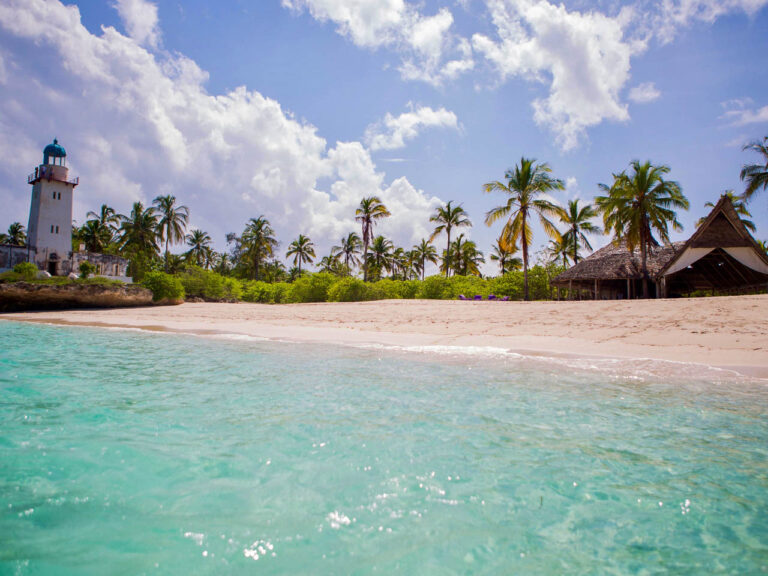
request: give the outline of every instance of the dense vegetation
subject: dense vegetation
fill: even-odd
[[[592,250],[589,235],[610,234],[614,242],[640,248],[647,295],[646,253],[657,242],[669,243],[669,228],[681,230],[676,211],[690,207],[678,183],[667,179],[669,166],[633,161],[628,169],[614,174],[612,183],[598,185],[602,193],[591,203],[576,199],[561,205],[551,195],[564,189],[563,181],[554,177],[548,164],[524,157],[500,179],[483,185],[484,192],[504,195],[502,204],[485,214],[485,225],[503,224],[488,259],[498,265],[498,277],[483,278],[480,270],[486,256],[468,236],[472,223],[464,208],[450,201],[436,209],[429,221],[435,225],[432,235],[409,248],[396,246],[391,240],[375,232],[376,225],[392,215],[378,196],[363,197],[353,216],[360,226],[359,231],[349,231],[327,255],[317,258],[313,241],[303,233],[289,243],[284,256],[293,264],[289,269],[281,260],[275,231],[265,215],[248,219],[242,232],[226,234],[226,251],[215,252],[212,238],[202,229],[187,230],[190,209],[177,203],[175,196],[158,196],[148,208],[138,201],[125,216],[104,204],[98,212],[89,212],[87,222],[73,228],[73,250],[82,245],[88,251],[120,255],[130,260],[129,275],[154,291],[157,300],[201,299],[211,301],[240,301],[273,303],[374,300],[392,298],[424,298],[435,299],[494,295],[511,299],[547,299],[560,296],[551,290],[549,280],[571,263],[578,263],[583,249]],[[747,205],[752,196],[768,188],[768,137],[744,147],[762,155],[760,163],[745,165],[740,175],[746,187],[742,195],[728,192],[744,222],[754,231]],[[27,280],[61,284],[62,278],[36,279],[37,270],[33,267],[0,275],[0,281]],[[0,239],[0,243],[24,245],[25,228],[16,221]],[[538,222],[549,240],[543,249],[532,255],[534,221]],[[80,270],[82,281],[100,281],[89,277],[94,270],[86,263]],[[438,275],[424,277],[429,263],[439,266]],[[188,250],[174,255],[169,248],[183,242]],[[592,221],[602,219],[602,229]],[[317,270],[314,274],[307,269],[314,264]]]

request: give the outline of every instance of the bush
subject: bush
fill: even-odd
[[[203,269],[197,266],[189,266],[178,276],[184,287],[185,293],[188,296],[198,297],[208,301],[239,300],[242,296],[242,288],[240,282],[236,279],[224,277],[214,272]]]
[[[284,303],[290,290],[290,285],[286,283],[269,283],[261,281],[250,281],[243,286],[242,293],[242,299],[247,302],[276,304],[277,303]]]
[[[317,273],[300,276],[291,286],[290,292],[286,296],[286,301],[298,303],[315,302],[323,302],[327,301],[328,291],[332,284],[336,283],[337,277],[328,273]]]
[[[367,284],[358,278],[348,277],[336,281],[328,290],[327,297],[329,302],[354,302],[367,300],[368,290]]]
[[[158,271],[152,271],[145,274],[142,283],[143,286],[151,290],[153,294],[153,301],[167,301],[176,302],[183,301],[185,294],[184,287],[180,279],[174,276]]]
[[[19,280],[34,280],[37,276],[38,272],[38,268],[34,263],[28,262],[23,262],[15,265],[12,271],[20,276]]]
[[[454,276],[448,279],[447,285],[443,293],[443,298],[448,299],[456,299],[462,294],[468,298],[472,298],[476,295],[482,295],[485,299],[491,292],[488,281],[475,276]]]
[[[448,291],[448,281],[444,276],[436,275],[427,278],[421,283],[415,297],[422,299],[443,299],[447,297],[444,294]]]
[[[79,266],[80,276],[81,279],[87,279],[91,275],[95,273],[97,269],[95,265],[87,261],[82,261]]]
[[[505,296],[513,300],[522,300],[523,296],[523,273],[518,271],[509,272],[501,276],[489,280],[491,293],[501,297]]]

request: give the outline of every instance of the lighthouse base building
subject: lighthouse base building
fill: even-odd
[[[32,262],[41,270],[53,276],[65,276],[73,273],[78,274],[80,263],[87,261],[96,266],[96,275],[131,282],[127,276],[128,260],[117,256],[72,250],[72,213],[74,190],[79,183],[79,178],[70,178],[67,166],[65,149],[54,139],[53,143],[45,147],[43,161],[28,178],[32,191],[26,246],[0,245],[0,269],[11,269],[20,262]]]

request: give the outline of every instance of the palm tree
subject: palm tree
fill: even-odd
[[[763,163],[743,165],[740,175],[741,180],[747,183],[743,196],[744,200],[749,201],[755,192],[762,188],[762,190],[768,189],[768,135],[761,141],[755,141],[744,146],[743,150],[751,149],[761,155]]]
[[[340,246],[334,246],[332,249],[332,254],[337,254],[339,257],[343,255],[344,260],[344,264],[347,269],[351,271],[350,264],[355,265],[359,264],[360,260],[357,256],[361,252],[362,243],[360,238],[356,233],[352,232],[346,238],[342,238]]]
[[[563,235],[560,240],[552,239],[551,238],[546,248],[546,254],[553,263],[558,264],[561,259],[562,262],[562,266],[567,269],[569,263],[568,259],[573,253],[570,243],[571,239],[568,235]]]
[[[430,242],[434,240],[441,232],[446,232],[447,238],[445,257],[449,259],[444,266],[446,275],[448,277],[451,267],[450,259],[451,255],[450,244],[451,246],[451,230],[454,228],[471,226],[471,222],[468,217],[466,212],[461,205],[452,208],[452,201],[450,201],[443,207],[438,207],[435,212],[430,218],[430,222],[434,222],[438,223],[430,238]]]
[[[113,232],[108,226],[104,226],[98,219],[93,219],[87,221],[84,225],[77,229],[77,236],[85,245],[86,251],[100,253],[104,252],[107,247],[112,240]]]
[[[186,243],[190,248],[186,254],[187,259],[194,260],[198,266],[203,267],[211,258],[212,246],[211,248],[212,240],[208,233],[198,229],[193,229],[190,233],[186,235]]]
[[[502,275],[513,270],[520,270],[522,267],[522,260],[514,255],[519,251],[516,245],[511,247],[511,250],[505,246],[502,246],[501,240],[499,237],[492,246],[493,252],[490,256],[490,259],[499,263],[500,270]]]
[[[0,244],[9,244],[9,238],[7,234],[5,233],[0,233]]]
[[[293,261],[294,265],[298,265],[298,272],[301,276],[301,266],[303,262],[308,263],[312,263],[314,258],[315,258],[314,245],[310,239],[304,235],[300,234],[298,238],[291,243],[286,253],[286,257],[294,256]]]
[[[99,213],[91,211],[88,212],[86,218],[99,221],[100,226],[98,227],[108,230],[110,237],[109,241],[111,242],[116,231],[120,223],[120,218],[113,208],[110,207],[106,204],[102,204]],[[105,232],[100,232],[100,234],[105,234]]]
[[[419,270],[421,274],[421,279],[424,280],[426,262],[430,262],[436,264],[438,260],[438,255],[434,246],[432,245],[431,240],[422,239],[420,243],[414,246],[412,250],[415,258],[419,264]]]
[[[584,206],[579,206],[579,199],[575,199],[568,202],[568,207],[561,210],[560,217],[561,222],[566,225],[567,230],[563,236],[563,243],[568,245],[572,250],[572,257],[574,264],[577,264],[579,259],[579,241],[589,250],[592,251],[592,247],[585,234],[601,233],[601,229],[589,221],[597,216],[597,212],[591,204]]]
[[[364,281],[367,281],[368,269],[368,249],[372,236],[374,226],[377,220],[391,216],[390,212],[377,196],[371,196],[362,199],[359,206],[356,211],[355,220],[361,223],[362,227],[363,257],[363,265]]]
[[[393,279],[399,274],[400,274],[403,280],[407,279],[409,267],[409,262],[408,253],[401,247],[397,247],[393,249],[390,258],[390,267]]]
[[[241,241],[242,250],[249,259],[253,266],[253,279],[259,279],[259,268],[261,264],[267,257],[272,256],[274,249],[279,245],[274,235],[274,231],[269,222],[263,215],[257,218],[251,218],[247,224],[242,236]]]
[[[142,279],[145,270],[149,267],[151,260],[157,256],[159,249],[157,242],[157,217],[152,207],[145,208],[141,202],[135,202],[129,215],[120,215],[121,224],[119,230],[118,247],[121,252],[128,256],[131,261],[131,273],[137,281]]]
[[[483,253],[477,249],[476,242],[469,240],[464,240],[464,234],[460,234],[452,244],[450,250],[453,256],[453,261],[452,265],[455,274],[463,276],[470,275],[475,275],[480,276],[479,265],[484,262]]]
[[[12,245],[21,246],[25,245],[26,239],[26,234],[25,227],[21,223],[17,222],[13,222],[9,227],[7,233],[7,242]]]
[[[167,273],[167,264],[169,253],[169,243],[174,244],[185,240],[185,230],[189,215],[189,209],[185,206],[177,206],[175,196],[170,195],[156,197],[153,202],[160,218],[158,224],[158,233],[160,240],[165,242],[165,269]]]
[[[756,229],[755,223],[748,219],[752,217],[742,196],[737,196],[733,190],[727,190],[722,194],[728,197],[731,201],[736,212],[744,225],[750,232],[755,233]],[[706,219],[705,216],[696,221],[696,226],[699,227],[703,224]],[[703,205],[708,208],[715,208],[715,203],[708,201]]]
[[[614,175],[614,183],[609,187],[603,183],[598,186],[608,194],[595,199],[598,209],[602,213],[606,234],[613,230],[616,240],[625,242],[630,252],[639,246],[641,253],[641,267],[643,279],[643,297],[648,298],[648,281],[647,258],[649,249],[656,244],[652,231],[656,231],[664,243],[670,243],[668,230],[670,223],[675,231],[681,231],[683,227],[677,219],[675,208],[688,209],[689,203],[678,182],[665,180],[663,176],[669,173],[670,168],[664,165],[656,166],[647,161],[642,164],[636,160],[631,162],[632,173],[627,175],[626,171]]]
[[[392,255],[394,247],[392,242],[381,235],[374,237],[371,247],[371,252],[368,256],[368,261],[364,264],[367,270],[371,265],[375,272],[377,279],[380,275],[382,270],[391,270],[392,266]]]
[[[506,184],[499,181],[490,182],[484,185],[484,192],[499,191],[509,196],[506,203],[489,211],[486,215],[485,222],[488,226],[503,218],[508,218],[500,237],[501,244],[508,250],[519,243],[522,251],[524,279],[524,299],[529,300],[528,277],[528,251],[533,238],[533,232],[528,218],[536,213],[545,232],[551,237],[559,238],[559,233],[549,217],[559,215],[559,208],[544,195],[553,190],[564,190],[563,181],[550,177],[551,169],[546,163],[536,164],[536,160],[522,157],[519,164],[505,173]]]

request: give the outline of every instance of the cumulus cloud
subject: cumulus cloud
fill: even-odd
[[[114,5],[124,24],[129,35],[141,45],[149,46],[154,48],[158,45],[160,37],[157,6],[146,0],[116,0]]]
[[[458,119],[454,113],[443,108],[435,110],[424,106],[415,108],[409,103],[410,111],[397,116],[387,113],[383,120],[368,127],[366,131],[365,140],[371,150],[391,150],[406,147],[406,141],[416,138],[421,131],[426,128],[441,127],[458,129]]]
[[[719,17],[726,14],[739,11],[751,16],[768,4],[768,0],[663,0],[660,10],[653,9],[652,4],[649,8],[655,16],[653,20],[654,33],[662,43],[667,43],[673,40],[679,29],[697,21],[701,22],[712,23]]]
[[[642,83],[630,89],[628,99],[636,103],[648,103],[656,100],[661,96],[661,92],[656,88],[653,82],[645,82],[647,83]]]
[[[733,126],[741,126],[749,124],[762,123],[768,122],[768,105],[755,109],[754,102],[751,98],[743,98],[741,99],[734,99],[721,103],[725,111],[720,118],[726,121]]]
[[[498,33],[498,41],[481,34],[473,35],[473,47],[493,64],[503,80],[509,77],[520,76],[549,84],[549,97],[533,101],[534,115],[536,122],[553,130],[560,145],[566,150],[576,147],[588,128],[607,120],[624,121],[629,118],[627,107],[620,100],[619,93],[629,78],[630,62],[633,45],[624,38],[623,28],[629,16],[625,10],[613,18],[596,12],[584,13],[568,11],[562,4],[555,5],[543,0],[488,0],[488,6]]]
[[[297,13],[308,11],[312,17],[322,22],[330,21],[335,23],[340,34],[348,38],[357,46],[372,49],[389,46],[402,54],[402,62],[399,68],[403,79],[424,81],[436,85],[454,79],[474,66],[470,44],[464,39],[455,37],[450,31],[454,21],[452,13],[445,7],[432,16],[422,15],[416,7],[402,0],[282,0],[283,6]]]
[[[18,193],[19,182],[41,159],[41,149],[55,134],[68,150],[70,167],[82,180],[76,191],[75,218],[105,202],[126,213],[137,199],[148,203],[159,194],[173,194],[190,208],[196,225],[208,231],[222,249],[224,233],[242,230],[247,219],[264,213],[286,244],[300,232],[311,236],[321,251],[357,227],[353,211],[363,196],[378,194],[394,215],[380,228],[398,244],[409,245],[425,234],[429,215],[440,200],[414,188],[404,177],[388,182],[372,161],[369,151],[359,142],[344,142],[329,146],[312,125],[297,120],[277,102],[243,86],[223,94],[209,94],[204,87],[208,74],[184,55],[152,54],[135,37],[128,37],[107,26],[96,36],[83,27],[78,7],[49,0],[7,0],[0,4],[0,53],[10,52],[19,65],[7,69],[9,81],[0,87],[0,145],[16,152],[0,168],[1,180],[13,185],[0,187],[4,205],[24,218],[29,199]],[[37,50],[55,51],[57,56],[34,66],[24,66],[24,59]]]

